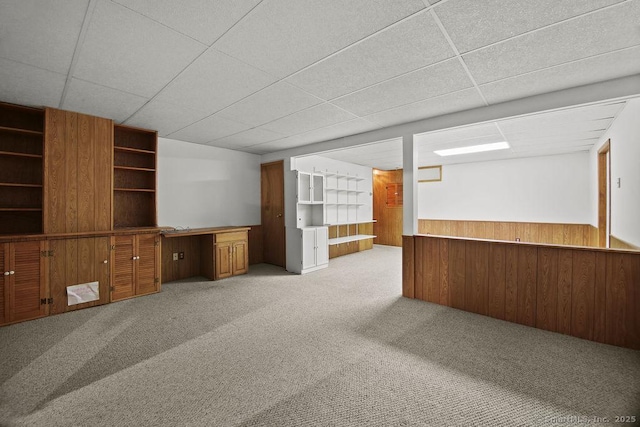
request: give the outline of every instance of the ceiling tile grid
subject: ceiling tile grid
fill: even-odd
[[[33,106],[46,106],[57,107],[60,101],[65,85],[66,75],[57,73],[6,59],[0,58],[0,101]]]
[[[560,25],[551,26],[535,32],[525,34],[463,55],[464,60],[478,85],[578,60],[632,46],[640,45],[640,32],[637,28],[640,17],[640,2],[632,1],[575,19]]]
[[[187,108],[177,105],[160,101],[156,99],[152,99],[139,110],[124,122],[124,124],[139,127],[157,130],[159,136],[164,137],[203,119],[209,115],[209,113]]]
[[[579,1],[538,0],[534,1],[524,0],[485,0],[481,1],[473,0],[458,0],[445,2],[434,9],[459,51],[465,53],[486,46],[556,23],[608,6],[618,3],[624,0],[597,0]],[[470,23],[475,23],[471,29]]]
[[[285,77],[402,19],[425,8],[424,4],[419,0],[406,0],[401,2],[382,0],[354,0],[346,2],[339,0],[272,0],[264,1],[212,46],[232,56],[281,78]]]
[[[275,78],[257,69],[213,49],[209,49],[203,54],[156,96],[158,100],[207,112],[211,114],[218,111],[255,92],[275,82]]]
[[[117,123],[121,123],[141,108],[149,99],[142,97],[73,78],[68,86],[66,96],[60,108],[72,111],[80,111],[84,113],[102,117],[108,117],[112,119]],[[100,103],[96,103],[95,99],[99,99]]]
[[[113,0],[113,1],[150,18],[162,24],[209,46],[213,43],[258,4],[261,0],[245,0],[241,1],[231,0],[190,0],[186,2],[171,0]]]
[[[288,78],[288,81],[324,99],[329,100],[406,73],[453,57],[454,53],[431,15],[427,13],[420,13],[350,47]]]
[[[224,117],[254,126],[258,126],[275,120],[324,102],[323,100],[282,81],[265,88],[220,111],[220,115]]]
[[[76,64],[74,76],[80,79],[141,96],[151,98],[205,50],[205,46],[154,21],[110,1],[102,0],[97,4]]]
[[[332,103],[361,116],[369,115],[377,112],[450,93],[459,91],[473,86],[466,72],[457,59],[452,59],[401,76],[331,101]]]
[[[306,109],[274,121],[262,126],[264,129],[279,133],[288,136],[295,135],[357,118],[357,116],[333,105],[328,103],[325,103]]]
[[[175,132],[168,135],[169,138],[202,144],[206,144],[218,139],[226,137],[250,129],[251,126],[241,123],[236,122],[220,116],[219,114],[215,114],[194,123]]]
[[[89,0],[50,1],[28,0],[7,0],[0,2],[0,58],[8,59],[51,71],[66,74],[69,70],[79,34],[83,23]]]

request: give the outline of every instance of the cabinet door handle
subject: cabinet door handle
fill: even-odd
[[[4,271],[4,276],[7,276],[11,274],[9,273],[11,272],[7,271],[5,273]]]
[[[10,275],[14,275],[15,273],[15,271],[10,271]]]
[[[137,256],[136,259],[139,260],[140,258],[140,256]]]
[[[103,264],[107,264],[108,262],[108,260],[104,260],[103,263]]]

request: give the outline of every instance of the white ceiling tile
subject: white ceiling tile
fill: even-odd
[[[577,140],[597,139],[604,134],[604,130],[592,131],[585,131],[577,130],[574,132],[569,132],[562,135],[554,135],[550,134],[546,135],[542,135],[535,137],[530,136],[529,138],[513,138],[513,142],[509,138],[509,142],[516,146],[543,144],[562,144]]]
[[[499,120],[499,126],[506,134],[529,131],[534,133],[543,128],[554,128],[570,126],[571,124],[604,119],[613,119],[624,106],[625,102],[622,101],[618,102],[597,104],[529,115],[511,119]]]
[[[554,91],[576,86],[584,85],[640,73],[640,46],[618,51],[613,53],[605,54],[566,64],[509,78],[479,86],[482,92],[489,103],[493,104]]]
[[[471,88],[460,91],[401,106],[393,109],[383,111],[366,116],[365,118],[382,126],[389,126],[442,115],[450,113],[485,106],[484,102],[475,88]]]
[[[253,128],[233,135],[218,139],[210,143],[210,145],[222,148],[237,149],[255,145],[282,138],[282,135],[262,128]]]
[[[206,48],[203,45],[160,24],[110,1],[100,1],[97,5],[76,65],[74,77],[142,96],[151,97],[168,83]]]
[[[317,142],[326,141],[338,138],[357,134],[373,130],[380,127],[364,119],[355,119],[333,125],[317,129],[294,136],[289,140],[294,140],[299,144],[298,146]]]
[[[631,1],[603,11],[578,18],[559,25],[553,26],[463,55],[464,60],[478,84],[486,83],[549,67],[640,44],[640,32],[637,25],[640,20],[640,1]]]
[[[503,142],[505,138],[498,134],[495,135],[479,136],[471,138],[444,142],[435,140],[426,140],[422,141],[417,148],[418,148],[419,153],[433,152],[435,150],[455,148],[495,143],[499,142]]]
[[[266,124],[263,128],[288,136],[294,135],[357,118],[358,117],[328,103],[324,103],[298,112]]]
[[[227,119],[216,114],[193,124],[183,129],[169,135],[170,138],[185,141],[203,144],[221,138],[241,132],[250,128],[249,125],[243,124]]]
[[[497,136],[501,135],[499,130],[494,123],[484,123],[440,131],[430,132],[414,135],[414,143],[420,146],[432,143],[439,144],[461,141],[462,140],[471,140],[478,137]]]
[[[60,73],[68,72],[89,1],[85,0],[70,0],[61,2],[33,0],[0,1],[0,57],[20,62]]]
[[[226,108],[218,113],[222,116],[236,121],[249,124],[253,126],[258,126],[307,108],[322,102],[320,99],[288,84],[283,82],[279,82],[268,87]]]
[[[401,2],[384,0],[354,0],[346,2],[341,0],[273,0],[263,2],[213,45],[218,49],[247,63],[280,77],[284,77],[422,9],[426,6],[419,0],[406,0]]]
[[[112,0],[117,3],[138,12],[171,28],[195,39],[209,46],[223,34],[256,5],[261,1],[259,0],[245,0],[241,1],[229,0],[219,0],[215,1],[205,0],[191,0],[187,2],[178,2],[174,0]]]
[[[538,129],[503,130],[504,135],[506,136],[509,142],[535,138],[543,138],[549,136],[560,136],[573,134],[578,132],[593,131],[603,132],[608,128],[612,121],[612,119],[603,119],[599,120],[584,121],[573,123],[566,123],[562,125],[553,126],[544,124],[542,121]]]
[[[157,130],[159,135],[164,137],[192,124],[208,116],[208,113],[194,110],[172,104],[162,102],[154,99],[148,103],[125,122],[125,124],[138,127]]]
[[[619,0],[562,1],[554,0],[512,0],[508,1],[500,0],[457,0],[446,2],[436,8],[436,12],[455,45],[460,52],[467,52],[503,40],[601,8],[623,1]]]
[[[73,78],[68,88],[66,96],[61,108],[72,111],[76,111],[101,117],[109,118],[118,123],[124,121],[143,106],[149,99]]]
[[[12,103],[39,107],[41,106],[58,107],[65,86],[66,75],[60,74],[50,71],[41,69],[28,65],[0,58],[0,101]]]
[[[276,79],[265,73],[213,49],[209,49],[195,61],[157,96],[158,100],[204,111],[212,114],[273,83]]]
[[[537,149],[544,149],[556,147],[576,147],[591,146],[595,144],[599,139],[600,134],[596,134],[594,133],[590,139],[588,133],[586,138],[577,139],[555,138],[543,138],[534,140],[513,142],[511,145],[513,152],[520,152],[531,151]],[[579,136],[578,134],[571,137]]]
[[[454,92],[471,87],[472,83],[468,77],[464,69],[457,59],[453,59],[431,66],[427,67],[345,96],[331,102],[360,116],[369,115],[373,113]]]
[[[380,82],[393,77],[424,67],[454,56],[454,53],[430,13],[421,13],[399,24],[393,26],[373,36],[290,77],[288,81],[320,97],[328,100]]]

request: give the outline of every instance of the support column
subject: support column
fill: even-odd
[[[403,276],[402,295],[409,298],[414,298],[415,292],[415,278],[414,267],[415,263],[414,236],[418,232],[417,204],[417,152],[415,147],[413,134],[403,135],[403,235],[402,239],[403,247],[403,252],[402,256],[403,260]]]

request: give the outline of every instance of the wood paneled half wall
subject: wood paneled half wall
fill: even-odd
[[[525,242],[534,243],[598,247],[598,242],[597,228],[587,224],[538,223],[520,222],[480,221],[419,219],[418,224],[418,234],[426,234],[444,236]]]
[[[622,250],[569,247],[510,242],[483,241],[470,239],[418,235],[405,237],[403,256],[403,282],[403,296],[414,298],[525,325],[595,341],[640,350],[640,253]]]

